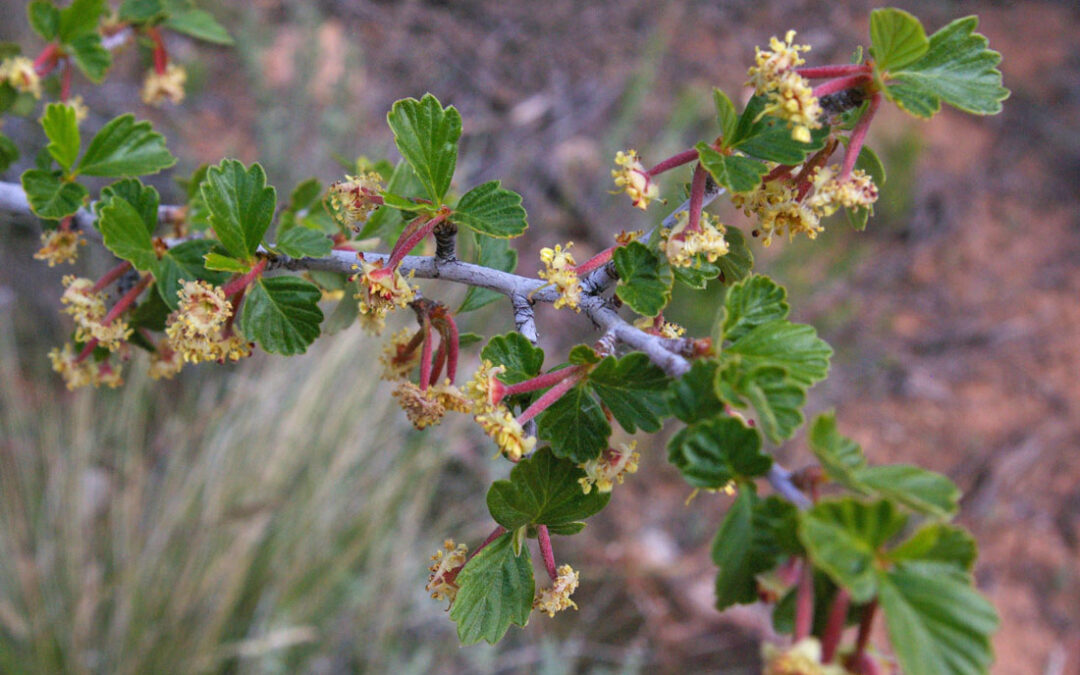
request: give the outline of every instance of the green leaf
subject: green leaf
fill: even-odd
[[[154,271],[158,264],[158,257],[155,251],[151,235],[141,213],[123,197],[113,196],[100,210],[98,226],[102,234],[105,246],[116,256],[131,263],[139,271]]]
[[[567,361],[571,364],[576,365],[593,365],[601,361],[601,357],[593,348],[588,345],[576,345],[571,350],[568,355]]]
[[[720,334],[714,337],[714,344],[719,345],[722,340],[737,341],[757,326],[779,319],[786,319],[790,308],[786,300],[786,290],[767,276],[755,275],[734,284],[729,288],[724,300],[723,320]]]
[[[716,395],[714,385],[715,373],[718,365],[716,361],[702,359],[692,362],[690,370],[669,386],[667,394],[669,411],[678,419],[688,424],[717,416],[723,411],[723,403]]]
[[[917,18],[905,11],[894,8],[872,10],[870,20],[871,53],[878,68],[882,70],[890,70],[905,66],[919,59],[929,49],[929,43],[922,25]]]
[[[670,266],[661,263],[659,256],[642,243],[635,241],[614,250],[613,259],[619,279],[616,289],[616,295],[635,312],[644,316],[652,317],[657,316],[670,301],[673,281],[673,277]]]
[[[209,13],[203,10],[192,8],[179,11],[174,10],[170,12],[164,23],[165,27],[201,40],[222,45],[232,45],[234,41],[223,26]]]
[[[250,271],[251,266],[237,259],[214,252],[209,252],[204,257],[204,266],[209,270],[219,271],[242,274]]]
[[[278,237],[274,250],[293,258],[319,258],[329,255],[333,247],[333,241],[321,232],[304,227],[295,227],[287,230]]]
[[[462,196],[450,217],[450,221],[491,237],[508,238],[520,236],[527,228],[525,209],[521,205],[523,197],[515,192],[500,188],[500,181],[489,181],[472,189]]]
[[[95,83],[101,83],[112,64],[112,56],[110,51],[104,47],[100,34],[92,32],[80,35],[69,42],[67,46],[76,65],[86,77]],[[153,169],[140,173],[151,173],[160,169]],[[171,162],[165,166],[171,166]]]
[[[450,617],[457,625],[458,640],[464,645],[473,644],[483,639],[492,645],[502,639],[511,624],[524,627],[528,622],[535,592],[532,565],[527,546],[522,548],[520,555],[515,555],[512,544],[513,533],[508,532],[479,551],[463,568],[456,579],[459,589],[450,611]]]
[[[6,135],[0,133],[0,172],[6,171],[20,156],[18,148]]]
[[[272,220],[276,206],[276,192],[274,188],[266,185],[266,175],[260,164],[255,163],[247,170],[239,160],[226,159],[216,166],[210,168],[201,189],[204,200],[210,212],[210,221],[218,238],[229,253],[240,259],[248,259],[253,256]]]
[[[746,154],[759,159],[784,164],[800,164],[812,153],[823,148],[831,130],[826,126],[811,130],[811,140],[808,144],[791,138],[791,130],[784,121],[771,116],[761,116],[766,100],[764,96],[752,97],[740,117],[736,135],[738,142],[732,147]]]
[[[715,382],[717,396],[737,407],[753,406],[757,414],[756,421],[767,438],[776,444],[791,437],[804,420],[802,409],[806,401],[806,388],[791,381],[783,369],[776,367],[762,367],[745,370],[736,362],[718,370]]]
[[[154,187],[144,185],[135,177],[118,181],[102,189],[99,199],[95,204],[95,209],[100,217],[100,210],[113,197],[118,197],[127,201],[138,213],[147,231],[151,236],[156,231],[158,223],[159,194]]]
[[[716,110],[718,123],[721,129],[723,143],[725,147],[729,147],[732,143],[736,141],[736,135],[738,123],[738,116],[735,110],[735,107],[730,98],[720,89],[714,88],[713,92],[714,104]]]
[[[60,12],[60,19],[58,35],[61,42],[68,43],[84,34],[96,33],[100,17],[108,8],[105,0],[74,0],[67,7]]]
[[[792,504],[775,497],[760,500],[750,485],[740,487],[737,497],[729,509],[712,545],[711,555],[713,561],[719,568],[715,584],[717,610],[723,610],[735,604],[755,603],[759,598],[757,575],[775,568],[785,554],[791,552],[791,542],[794,538],[797,520],[797,510]]]
[[[808,387],[827,377],[832,348],[817,336],[816,330],[812,326],[794,323],[784,320],[773,320],[753,327],[727,347],[724,353],[728,355],[737,355],[745,366],[751,369],[770,366],[782,367],[792,382]]]
[[[606,449],[612,430],[600,406],[590,394],[587,385],[580,384],[573,388],[540,414],[537,419],[539,439],[551,442],[553,453],[559,457],[568,458],[578,465],[596,458]]]
[[[699,142],[695,147],[698,151],[701,163],[717,183],[732,193],[748,192],[754,189],[759,185],[761,178],[769,170],[765,164],[747,157],[723,154],[713,149],[705,142]]]
[[[907,673],[930,673],[948,675],[979,675],[987,672],[993,660],[990,636],[999,626],[998,616],[992,605],[975,590],[970,576],[950,565],[926,562],[904,564],[882,575],[878,600],[886,619],[891,646],[898,659],[901,670]]]
[[[877,560],[883,546],[903,529],[908,517],[896,511],[890,502],[883,500],[870,504],[847,498],[842,500],[824,501],[799,514],[799,537],[814,564],[832,578],[835,582],[849,591],[855,604],[869,602],[878,591],[879,582]]]
[[[489,237],[473,231],[474,243],[476,254],[475,263],[482,266],[506,272],[513,272],[517,267],[518,255],[506,239]],[[455,313],[460,314],[478,309],[503,297],[503,294],[493,290],[474,286],[470,286],[461,305]]]
[[[604,508],[610,498],[610,493],[601,494],[597,489],[585,495],[579,480],[586,476],[585,472],[569,460],[556,458],[548,448],[542,448],[530,457],[519,462],[511,471],[509,480],[494,481],[487,494],[487,506],[494,520],[507,529],[513,530],[526,525],[562,526],[584,520]]]
[[[164,136],[153,131],[150,122],[137,122],[131,113],[119,116],[108,123],[92,139],[78,167],[78,172],[85,175],[115,177],[151,174],[172,166],[177,159],[166,149]]]
[[[310,208],[318,202],[323,193],[322,183],[316,178],[312,177],[301,182],[294,188],[290,194],[288,209],[294,212]]]
[[[728,284],[739,281],[747,276],[753,267],[753,254],[746,242],[744,235],[738,228],[727,226],[725,233],[725,239],[728,244],[729,250],[727,254],[719,258],[715,264],[719,269],[719,279],[724,283]]]
[[[866,496],[891,499],[914,511],[940,518],[951,518],[957,511],[960,491],[952,481],[940,474],[910,465],[869,466],[860,446],[837,432],[835,414],[830,412],[819,416],[815,419],[810,432],[809,445],[828,476],[849,489]]]
[[[168,249],[158,261],[154,274],[158,291],[166,305],[172,310],[179,309],[178,294],[181,281],[203,280],[218,286],[224,283],[229,275],[218,271],[207,270],[204,265],[204,259],[219,243],[210,239],[196,239],[179,244]]]
[[[687,483],[699,488],[720,488],[737,479],[747,479],[766,474],[772,464],[772,458],[761,452],[762,438],[758,430],[733,417],[719,417],[691,425],[679,431],[668,443],[668,460],[680,470]]]
[[[350,282],[345,285],[344,295],[324,322],[322,330],[325,335],[333,335],[351,326],[356,322],[358,315],[358,302],[353,297],[359,293],[359,282]]]
[[[658,366],[654,365],[644,353],[632,352],[617,360],[611,356],[604,358],[589,374],[588,383],[622,428],[632,434],[640,427],[643,431],[652,433],[660,430],[662,417],[668,414],[665,395],[670,379]]]
[[[58,220],[77,212],[88,195],[87,189],[79,183],[62,181],[61,172],[36,169],[24,171],[21,177],[22,186],[33,212],[40,218],[51,220]]]
[[[124,0],[119,9],[119,18],[125,21],[137,23],[147,22],[156,19],[166,11],[161,0]]]
[[[953,564],[963,571],[970,572],[977,555],[977,546],[971,534],[961,527],[944,523],[936,522],[925,525],[906,540],[891,550],[888,556],[891,562],[920,561],[927,561]]]
[[[926,53],[916,61],[889,72],[885,88],[886,95],[908,112],[919,117],[929,118],[940,109],[940,103],[944,102],[966,112],[982,115],[995,114],[1001,111],[1001,102],[1008,97],[1010,92],[1002,86],[1002,75],[997,66],[1001,59],[1000,53],[988,49],[988,39],[974,31],[978,24],[978,17],[971,16],[955,20],[932,35]]]
[[[69,172],[79,153],[81,141],[74,108],[70,106],[58,103],[49,103],[46,107],[41,123],[49,142],[47,149],[50,154],[65,171]]]
[[[27,5],[27,15],[30,26],[41,38],[47,42],[53,41],[59,33],[60,19],[60,12],[50,0],[35,0]]]
[[[481,358],[490,362],[495,366],[503,365],[507,370],[497,377],[506,384],[515,384],[535,377],[539,374],[543,364],[544,356],[543,350],[535,346],[519,333],[512,332],[505,335],[493,337],[481,351]]]
[[[288,355],[304,353],[308,347],[320,334],[319,325],[323,319],[323,315],[317,304],[323,294],[317,286],[297,277],[289,276],[279,276],[270,278],[261,278],[251,286],[244,302],[240,322],[241,331],[248,339],[256,341],[267,352]]]
[[[453,107],[444,108],[430,92],[419,101],[411,98],[396,101],[387,117],[388,123],[394,135],[395,143],[402,156],[412,167],[431,201],[441,204],[451,182],[456,165],[458,151],[457,144],[462,128],[460,113]]]

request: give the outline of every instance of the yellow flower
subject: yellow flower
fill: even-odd
[[[799,52],[807,52],[811,49],[809,45],[794,45],[793,42],[796,32],[790,29],[786,34],[783,42],[774,36],[770,40],[770,51],[763,51],[755,46],[755,65],[750,68],[748,72],[749,79],[747,84],[754,86],[756,94],[761,95],[777,87],[782,77],[804,63],[805,61],[799,56]]]
[[[702,212],[697,231],[687,230],[688,218],[687,212],[681,212],[676,226],[666,233],[661,232],[660,250],[664,252],[672,266],[690,267],[699,265],[698,256],[703,256],[710,262],[715,262],[718,258],[727,254],[730,249],[724,237],[726,229],[714,215]]]
[[[491,411],[496,409],[503,396],[503,391],[506,385],[496,377],[506,371],[506,367],[502,365],[496,367],[488,360],[483,360],[479,368],[469,382],[465,385],[464,394],[472,403],[472,410],[477,414]]]
[[[335,182],[330,188],[329,195],[332,208],[343,216],[346,224],[356,230],[366,221],[374,209],[381,204],[379,192],[382,188],[382,178],[377,172],[369,171],[356,176],[348,175],[344,181]]]
[[[636,440],[628,444],[622,443],[618,449],[609,447],[598,459],[588,461],[580,467],[586,472],[586,476],[578,480],[585,494],[589,494],[594,486],[599,493],[610,493],[615,484],[622,484],[626,474],[632,474],[637,472],[640,459],[639,453],[635,452]]]
[[[456,545],[451,538],[444,541],[443,547],[431,556],[432,563],[429,568],[430,574],[425,588],[434,600],[447,600],[452,604],[459,588],[456,582],[457,573],[467,561],[467,547],[463,544]]]
[[[184,364],[184,359],[180,353],[169,348],[165,345],[159,345],[158,350],[152,353],[148,373],[151,378],[155,380],[166,379],[171,379],[180,372]]]
[[[74,263],[77,258],[79,245],[85,246],[87,242],[77,230],[66,230],[58,228],[41,233],[42,248],[34,254],[34,259],[46,261],[50,267],[63,263]]]
[[[81,95],[76,95],[65,102],[74,109],[76,122],[78,124],[86,120],[89,115],[89,110]]]
[[[89,279],[66,274],[61,281],[65,289],[61,297],[61,302],[64,306],[63,312],[72,316],[78,325],[87,325],[102,320],[106,313],[104,296],[99,292],[93,290],[94,282]]]
[[[407,350],[415,332],[407,328],[403,328],[392,336],[389,342],[384,345],[382,353],[378,359],[383,366],[383,371],[380,378],[389,381],[404,379],[420,363],[420,350],[415,348]]]
[[[502,454],[512,461],[516,462],[532,451],[536,443],[536,437],[525,437],[523,427],[507,408],[499,406],[492,409],[476,414],[474,418],[488,436],[495,440]]]
[[[76,338],[81,341],[88,341],[87,337],[97,339],[100,345],[112,351],[119,350],[133,332],[127,323],[117,317],[107,324],[99,322],[90,323],[84,326],[80,326],[76,333]]]
[[[538,273],[539,277],[546,280],[558,289],[560,296],[553,305],[556,309],[568,307],[580,312],[579,306],[581,294],[580,280],[575,269],[575,260],[568,250],[573,246],[573,242],[568,242],[565,248],[558,244],[553,248],[542,248],[540,252],[541,261],[546,267]]]
[[[792,70],[786,74],[778,81],[776,88],[769,91],[769,101],[762,111],[762,115],[771,114],[787,121],[792,130],[792,139],[807,144],[811,141],[811,129],[816,129],[822,126],[820,121],[823,111],[807,80]]]
[[[183,280],[178,292],[180,319],[190,331],[207,336],[225,324],[232,314],[232,305],[221,288],[202,280],[192,281]]]
[[[48,354],[53,370],[61,375],[68,390],[72,390],[89,385],[97,386],[97,375],[98,369],[90,357],[76,363],[76,356],[70,343],[66,343],[62,349],[52,349]]]
[[[762,656],[765,661],[763,675],[846,675],[846,670],[838,664],[822,664],[822,646],[816,637],[808,637],[800,640],[786,650],[767,643],[762,646]]]
[[[444,379],[444,382],[429,387],[430,395],[436,399],[446,410],[464,413],[473,412],[473,406],[471,401],[456,387],[452,385],[449,379]]]
[[[6,81],[19,92],[30,93],[36,98],[41,98],[42,91],[41,82],[31,59],[21,56],[15,56],[4,60],[0,65],[0,81]]]
[[[685,328],[675,323],[662,320],[663,319],[648,317],[642,317],[634,321],[634,326],[639,329],[665,338],[673,339],[681,337],[685,334]]]
[[[405,306],[415,298],[416,292],[397,269],[391,270],[383,268],[381,259],[370,263],[363,260],[360,265],[360,290],[354,297],[360,300],[359,311],[362,321],[366,318],[365,328],[376,334],[381,333],[386,314],[390,311]]]
[[[187,77],[186,70],[178,64],[169,63],[164,73],[158,73],[152,69],[146,75],[141,93],[142,101],[147,104],[160,105],[165,99],[169,99],[174,104],[179,104],[183,99],[185,94],[184,87]]]
[[[846,181],[841,181],[837,178],[841,167],[834,165],[828,168],[820,167],[815,171],[813,179],[814,194],[807,199],[807,204],[823,217],[831,215],[841,207],[850,209],[862,207],[871,208],[878,198],[878,189],[870,176],[861,170],[854,170]]]
[[[432,395],[431,389],[422,390],[415,384],[409,381],[402,381],[395,388],[392,395],[405,412],[410,421],[416,429],[423,429],[440,423],[446,409],[436,397]]]
[[[579,585],[579,573],[573,570],[570,565],[561,565],[557,571],[557,576],[551,588],[537,589],[533,603],[533,609],[546,613],[550,617],[554,617],[555,613],[572,607],[577,610],[577,605],[569,598]]]
[[[612,176],[616,185],[632,199],[633,206],[646,211],[651,201],[659,197],[659,189],[642,164],[635,150],[631,149],[625,152],[621,151],[617,152],[614,163],[620,168],[612,170]]]
[[[251,355],[251,343],[235,332],[235,327],[225,328],[232,313],[232,305],[226,298],[223,290],[204,281],[182,281],[179,296],[179,309],[168,317],[166,326],[167,348],[179,353],[185,362],[198,363],[209,361],[239,360]]]
[[[820,217],[813,208],[798,200],[798,193],[792,188],[781,184],[777,181],[769,181],[749,193],[733,196],[733,203],[748,215],[755,215],[759,221],[753,235],[761,236],[763,245],[770,247],[774,236],[783,236],[785,232],[791,240],[798,234],[802,233],[813,239],[824,229],[820,224]]]

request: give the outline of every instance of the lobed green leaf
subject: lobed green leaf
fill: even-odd
[[[258,342],[265,351],[288,356],[305,352],[307,348],[319,335],[323,315],[317,304],[322,295],[320,289],[312,283],[294,276],[279,276],[268,278],[261,278],[250,287],[245,299],[240,320],[240,329],[247,338]]]
[[[740,419],[725,416],[711,419],[693,424],[679,431],[668,443],[668,460],[679,469],[687,483],[699,488],[721,488],[734,480],[749,479],[766,474],[772,464],[772,457],[761,452],[762,442],[761,433],[755,428],[746,426]]]
[[[301,226],[291,228],[280,234],[273,249],[292,258],[319,258],[329,255],[333,248],[333,241],[321,232]]]
[[[895,8],[883,8],[872,10],[870,18],[871,53],[877,67],[883,70],[890,70],[903,67],[919,59],[929,49],[929,43],[922,25],[918,19],[906,11]]]
[[[157,262],[154,272],[157,288],[162,299],[171,310],[178,310],[179,302],[178,295],[181,281],[203,280],[215,285],[222,285],[230,275],[217,270],[210,270],[205,265],[205,259],[220,245],[213,239],[196,239],[181,243],[166,250]]]
[[[81,208],[88,194],[87,189],[79,183],[62,181],[61,172],[38,169],[32,169],[24,172],[21,177],[21,183],[33,213],[41,218],[49,220],[59,220],[75,213]]]
[[[113,119],[94,136],[80,162],[78,172],[85,175],[110,177],[137,176],[154,173],[174,165],[177,160],[166,148],[164,136],[154,132],[149,122],[135,122],[134,115],[128,113]]]
[[[441,204],[449,188],[455,170],[458,151],[457,145],[462,129],[460,113],[452,106],[444,108],[430,92],[420,100],[409,98],[395,102],[387,117],[388,123],[394,135],[395,143],[402,156],[412,167],[432,203]]]
[[[234,41],[225,28],[208,12],[194,8],[186,8],[171,10],[163,25],[174,31],[188,35],[197,39],[221,45],[233,45]]]
[[[454,208],[450,221],[487,236],[501,238],[510,238],[520,236],[527,228],[526,213],[522,205],[522,196],[514,192],[500,187],[500,181],[495,180],[482,184],[465,193]]]
[[[725,297],[723,310],[719,315],[722,319],[718,333],[714,338],[714,344],[720,345],[722,340],[737,341],[755,327],[775,320],[786,319],[790,308],[786,300],[786,290],[767,276],[755,275],[734,284],[729,288]]]
[[[98,226],[102,234],[105,246],[117,257],[130,262],[137,270],[153,272],[157,268],[158,258],[153,243],[151,234],[141,212],[123,197],[114,195],[100,208]],[[156,225],[156,211],[154,220]]]
[[[489,489],[486,500],[493,519],[510,531],[526,525],[544,525],[558,527],[577,523],[602,510],[610,498],[610,493],[603,494],[596,490],[585,494],[578,480],[586,476],[585,472],[571,461],[555,457],[549,448],[542,448],[516,465],[511,471],[509,480],[495,481]]]
[[[494,644],[501,640],[511,625],[526,626],[529,620],[535,589],[531,559],[527,547],[522,547],[519,554],[514,554],[513,533],[508,532],[486,546],[467,562],[456,578],[459,589],[450,611],[450,617],[457,625],[458,638],[463,645],[475,644],[481,640]]]
[[[578,464],[595,459],[605,450],[612,430],[600,406],[591,394],[586,384],[580,384],[573,388],[540,414],[537,419],[539,440],[550,441],[552,451],[556,456],[569,459]]]
[[[670,301],[673,282],[673,278],[670,265],[662,264],[660,257],[643,244],[636,241],[615,249],[612,256],[619,279],[616,289],[616,295],[635,312],[644,316],[651,317],[657,316]]]
[[[234,159],[226,159],[216,166],[210,168],[202,185],[202,196],[210,212],[210,221],[218,238],[229,253],[240,259],[248,259],[253,256],[272,220],[276,206],[276,192],[274,188],[266,185],[266,176],[262,167],[257,163],[246,169],[242,163]]]
[[[663,415],[667,415],[666,392],[671,379],[642,352],[632,352],[616,360],[612,355],[605,358],[589,373],[588,384],[624,430],[633,434],[639,427],[646,432],[653,433],[660,430]]]
[[[756,188],[759,184],[763,175],[767,173],[768,169],[766,165],[756,160],[741,156],[724,154],[715,150],[704,142],[699,142],[695,147],[699,154],[699,158],[701,163],[717,183],[732,193],[748,192]]]
[[[67,174],[76,161],[80,149],[81,141],[74,108],[61,103],[50,103],[46,105],[44,114],[41,119],[41,123],[49,142],[47,149],[50,154],[64,170]]]

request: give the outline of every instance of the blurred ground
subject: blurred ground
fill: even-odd
[[[979,120],[947,110],[927,124],[890,112],[875,124],[871,137],[890,173],[876,217],[863,235],[836,224],[816,242],[779,243],[759,255],[759,269],[789,285],[797,318],[816,324],[837,351],[830,381],[812,392],[813,411],[836,407],[842,430],[860,441],[874,462],[913,461],[947,473],[967,491],[961,518],[982,545],[977,579],[1003,615],[995,673],[1080,673],[1080,310],[1080,193],[1080,54],[1075,47],[1080,15],[1071,3],[901,3],[933,30],[955,16],[976,13],[992,47],[1002,52],[1006,86],[1014,91],[1001,116]],[[316,2],[263,0],[212,7],[240,40],[236,50],[219,50],[177,39],[169,44],[192,72],[192,94],[181,108],[135,108],[165,131],[182,162],[175,175],[226,155],[262,162],[281,192],[311,174],[330,182],[342,172],[332,157],[381,156],[392,147],[383,116],[394,99],[430,91],[461,109],[465,125],[459,185],[497,178],[524,194],[532,228],[521,253],[522,272],[532,272],[538,246],[572,239],[583,253],[605,247],[618,230],[645,227],[651,220],[607,194],[610,158],[618,148],[635,147],[654,160],[712,132],[709,86],[738,92],[755,46],[792,27],[813,47],[811,62],[845,61],[853,46],[865,42],[869,3],[758,2],[546,2]],[[661,672],[750,672],[767,622],[757,607],[719,615],[712,609],[709,540],[724,507],[724,497],[700,497],[687,509],[685,485],[666,467],[658,444],[637,480],[617,491],[611,507],[566,556],[582,563],[581,612],[528,630],[488,664],[492,669],[528,670],[550,646],[540,635],[573,635],[560,649],[588,663],[644,664]],[[35,335],[53,300],[26,292],[38,280],[55,285],[54,274],[20,259],[4,258],[0,286],[15,289],[23,340]],[[127,53],[105,87],[87,97],[102,119],[137,102],[142,63]],[[21,2],[0,3],[0,35],[25,41]],[[589,334],[584,326],[571,337],[549,328],[542,345],[552,351]],[[509,315],[500,306],[476,319],[497,332],[509,328]],[[797,439],[779,452],[789,467],[805,464],[809,457]],[[710,322],[687,305],[679,317],[700,333]],[[31,125],[10,124],[7,132],[31,137]],[[179,191],[164,178],[158,184],[166,199]],[[453,640],[447,621],[438,638]]]

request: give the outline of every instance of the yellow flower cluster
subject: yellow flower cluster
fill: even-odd
[[[789,30],[783,42],[774,36],[770,41],[770,52],[755,48],[755,65],[748,70],[749,79],[747,83],[754,86],[756,95],[768,95],[769,101],[761,115],[771,114],[786,120],[792,129],[792,139],[806,143],[811,141],[810,130],[822,127],[819,119],[823,111],[807,80],[796,72],[795,68],[805,62],[798,53],[809,51],[811,46],[793,44],[795,30]]]
[[[392,394],[416,429],[421,429],[438,424],[447,411],[469,412],[473,409],[468,399],[447,379],[441,384],[422,389],[418,385],[406,380],[400,382]]]
[[[661,337],[673,339],[681,337],[686,333],[685,328],[675,323],[662,320],[658,320],[651,317],[642,317],[634,321],[634,326],[642,330]]]
[[[456,545],[452,539],[447,539],[440,550],[431,556],[432,564],[429,568],[430,574],[425,588],[434,600],[447,600],[452,604],[459,588],[455,581],[457,571],[467,562],[467,547],[463,544]],[[453,573],[449,580],[446,578]]]
[[[93,290],[94,283],[89,279],[67,275],[62,280],[65,290],[61,297],[61,302],[64,307],[62,311],[72,316],[76,324],[75,339],[80,342],[86,342],[96,338],[101,345],[115,352],[133,332],[125,321],[118,318],[112,320],[107,324],[103,323],[107,313],[103,294]]]
[[[52,349],[48,355],[54,371],[61,375],[65,382],[67,389],[72,390],[85,386],[92,386],[97,387],[103,385],[113,388],[119,387],[123,382],[121,375],[121,367],[112,365],[108,361],[96,362],[91,357],[79,361],[70,343],[66,343],[62,349]]]
[[[573,246],[573,242],[568,242],[566,247],[556,244],[554,248],[542,248],[540,252],[541,262],[545,265],[545,269],[537,273],[539,277],[546,280],[559,290],[560,296],[553,304],[554,308],[568,307],[580,312],[581,287],[579,278],[575,270],[575,260],[568,250]]]
[[[570,565],[561,565],[557,571],[557,576],[551,588],[537,589],[533,603],[533,609],[546,613],[550,617],[554,617],[555,613],[572,607],[577,610],[577,605],[569,598],[579,585],[579,573],[573,570]]]
[[[226,298],[223,290],[204,281],[182,281],[179,293],[179,310],[169,316],[166,327],[168,348],[179,353],[185,362],[196,363],[207,361],[237,361],[251,354],[251,344],[230,327],[226,330],[226,323],[232,314],[232,305]]]
[[[416,292],[398,270],[388,271],[383,269],[381,259],[371,262],[362,261],[360,265],[360,290],[354,297],[359,300],[359,317],[365,330],[376,335],[380,334],[385,326],[385,317],[391,310],[405,306],[415,298]]]
[[[665,253],[671,265],[679,267],[691,267],[699,264],[698,256],[703,256],[710,262],[715,262],[718,258],[727,254],[730,249],[724,237],[726,229],[715,216],[702,211],[698,231],[687,231],[688,213],[684,211],[679,214],[677,225],[670,230],[661,230],[660,250]]]
[[[808,637],[800,640],[786,650],[767,643],[762,646],[762,655],[764,662],[763,675],[846,675],[847,671],[841,666],[837,664],[822,664],[822,644],[814,637]]]
[[[356,176],[346,175],[346,180],[337,182],[331,185],[329,192],[330,203],[335,212],[341,214],[347,225],[356,230],[366,221],[374,210],[382,201],[377,199],[382,188],[382,178],[377,172],[367,171]]]
[[[498,406],[502,397],[502,391],[505,386],[496,376],[506,371],[506,367],[502,365],[496,367],[488,360],[483,360],[473,377],[464,387],[465,394],[471,402],[474,410],[478,412],[490,409]]]
[[[42,248],[34,254],[34,259],[46,261],[50,267],[63,263],[74,263],[78,254],[78,246],[85,246],[87,242],[77,230],[67,230],[58,228],[41,233]]]
[[[643,210],[647,209],[652,200],[657,199],[659,195],[659,189],[642,164],[638,155],[634,149],[616,152],[615,163],[620,168],[612,170],[612,176],[617,187],[630,197],[634,206]]]
[[[489,437],[495,440],[502,454],[516,462],[532,451],[536,444],[536,437],[526,437],[523,426],[519,423],[510,410],[500,403],[502,396],[501,389],[506,386],[496,377],[505,371],[505,366],[494,366],[490,361],[484,360],[472,379],[465,386],[465,395],[471,404],[475,420]]]
[[[732,200],[736,207],[743,209],[746,215],[757,215],[758,224],[754,232],[756,236],[761,236],[763,245],[767,247],[771,245],[774,236],[783,236],[785,231],[792,240],[798,233],[803,233],[813,240],[823,230],[818,213],[804,203],[799,201],[796,190],[777,181],[770,181],[759,186],[751,192],[733,195]]]
[[[78,124],[86,120],[89,115],[89,108],[85,103],[81,95],[76,95],[76,96],[69,98],[65,103],[74,109],[76,122]]]
[[[167,345],[161,343],[158,348],[151,356],[148,371],[149,376],[154,380],[171,379],[180,372],[184,364],[184,360],[181,354],[175,350],[169,349]]]
[[[160,105],[165,99],[169,99],[173,104],[179,104],[184,99],[185,93],[184,86],[187,79],[186,69],[176,63],[168,64],[164,73],[158,73],[152,69],[146,75],[141,93],[142,102],[152,105]]]
[[[633,441],[629,444],[621,443],[618,449],[609,447],[598,459],[588,461],[580,467],[586,472],[586,476],[578,480],[584,494],[589,494],[594,486],[599,493],[610,493],[615,484],[622,484],[626,474],[633,474],[637,472],[640,455],[635,450],[637,441]]]
[[[402,380],[407,377],[410,372],[420,364],[420,349],[406,350],[413,337],[413,331],[407,328],[403,328],[392,336],[389,342],[385,344],[379,360],[384,369],[379,379],[390,381]]]
[[[861,170],[855,169],[845,181],[839,181],[840,166],[834,165],[827,168],[822,167],[816,170],[813,178],[814,194],[805,201],[824,217],[831,215],[841,207],[854,209],[859,207],[872,208],[878,197],[878,189],[869,175]]]
[[[31,59],[21,56],[15,56],[4,60],[0,65],[0,82],[6,81],[15,89],[20,92],[32,94],[36,98],[41,98],[42,93],[41,82]]]

